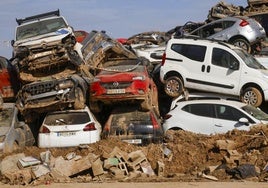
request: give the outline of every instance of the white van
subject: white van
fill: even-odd
[[[198,90],[202,91],[218,93],[236,96],[240,97],[241,101],[257,107],[261,105],[264,101],[268,101],[268,70],[262,65],[251,55],[240,48],[226,43],[204,39],[186,38],[171,38],[168,42],[162,61],[162,65],[160,71],[160,79],[164,86],[166,94],[172,97],[178,97],[183,92],[185,88]]]

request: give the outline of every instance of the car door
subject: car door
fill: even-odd
[[[176,68],[176,72],[177,70],[182,76],[184,80],[184,86],[187,88],[194,88],[199,89],[202,84],[201,80],[204,75],[204,68],[206,67],[205,64],[208,63],[205,59],[206,56],[207,46],[200,44],[190,44],[176,43],[172,44],[170,53],[167,57],[168,60],[168,57],[171,63],[165,66],[170,66],[170,70]],[[170,58],[172,57],[177,57],[175,58]]]
[[[215,133],[224,133],[228,131],[230,131],[234,129],[245,130],[249,130],[249,126],[247,124],[240,122],[239,123],[239,119],[243,117],[248,119],[250,123],[251,119],[248,116],[237,109],[231,106],[230,106],[223,104],[216,104],[214,105],[215,109],[215,116],[213,129]]]
[[[202,78],[203,82],[202,89],[203,90],[214,92],[231,95],[239,95],[240,82],[241,66],[239,63],[239,60],[235,57],[233,53],[232,53],[226,49],[221,47],[221,48],[214,47],[209,49],[211,53],[212,54],[208,55],[210,59],[205,61],[209,61],[211,64],[207,65],[203,69],[205,70],[203,75]],[[233,65],[234,61],[236,66],[234,68]]]

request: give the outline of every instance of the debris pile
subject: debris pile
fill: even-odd
[[[239,131],[235,130],[225,134],[207,135],[197,134],[185,131],[169,131],[166,137],[164,144],[151,144],[147,146],[139,146],[126,143],[114,138],[105,139],[93,144],[78,147],[64,148],[52,148],[48,150],[35,147],[26,147],[23,151],[19,150],[15,152],[3,156],[0,165],[1,174],[0,178],[2,182],[7,184],[24,185],[32,184],[33,185],[46,184],[49,182],[59,182],[63,183],[74,182],[84,182],[125,181],[134,182],[159,181],[227,181],[245,179],[252,181],[268,181],[268,129],[266,125],[264,126],[256,127],[250,131]]]

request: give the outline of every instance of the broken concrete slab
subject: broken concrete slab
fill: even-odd
[[[105,173],[104,172],[102,165],[103,167],[102,160],[101,162],[100,158],[99,158],[92,163],[92,167],[93,175],[95,176],[99,176]]]

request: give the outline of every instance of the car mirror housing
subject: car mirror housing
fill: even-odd
[[[245,123],[243,124],[249,125],[249,122],[247,118],[243,117],[239,119],[240,124],[241,123]]]

